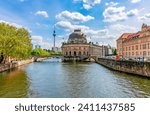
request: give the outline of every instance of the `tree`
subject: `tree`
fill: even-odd
[[[31,53],[33,56],[50,56],[51,54],[51,52],[46,51],[39,48],[34,49]]]
[[[4,58],[2,53],[1,55],[0,53],[0,64],[2,62]]]
[[[117,53],[116,49],[113,49],[113,55],[117,55]]]
[[[32,49],[32,46],[29,32],[26,29],[22,28],[17,28],[8,24],[4,23],[0,23],[0,54],[3,54],[3,62],[5,63],[6,61],[9,57],[15,59],[26,59],[30,57]]]

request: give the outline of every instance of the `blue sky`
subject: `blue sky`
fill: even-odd
[[[53,44],[53,36],[52,36],[54,25],[56,26],[57,39],[56,37],[57,46],[61,47],[62,37],[67,41],[69,34],[75,29],[80,29],[86,34],[89,41],[96,42],[100,44],[109,44],[115,47],[116,43],[116,40],[122,33],[127,32],[136,32],[140,30],[142,23],[146,23],[150,26],[150,6],[149,8],[150,0],[0,0],[0,22],[5,22],[14,25],[18,27],[24,27],[29,30],[32,37],[33,44],[37,44],[42,46],[42,48],[51,48]]]

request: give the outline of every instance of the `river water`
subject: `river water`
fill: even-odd
[[[11,70],[6,72],[0,73],[0,97],[8,97],[15,98],[19,97],[40,98],[119,98],[150,97],[150,79],[133,75],[130,75],[118,72],[112,71],[98,64],[89,62],[71,63],[64,63],[59,59],[51,59],[40,62],[37,62]]]

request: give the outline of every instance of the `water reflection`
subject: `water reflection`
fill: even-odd
[[[25,72],[19,69],[13,69],[15,70],[8,71],[1,74],[0,75],[0,97],[3,97],[7,98],[14,97],[18,98],[21,97],[28,97],[28,95],[29,83],[30,83],[27,76]]]
[[[150,84],[149,86],[150,82],[150,79],[148,78],[137,76],[130,75],[118,72],[113,72],[116,76],[117,77],[118,77],[120,81],[117,83],[120,85],[124,88],[124,92],[127,94],[131,94],[130,95],[132,94],[132,97],[150,97]]]
[[[64,63],[59,59],[50,59],[44,61],[30,64],[21,68],[16,69],[9,72],[5,72],[0,74],[0,97],[41,97],[46,98],[44,97],[59,98],[95,98],[100,97],[98,98],[121,97],[119,98],[126,97],[149,97],[150,95],[150,86],[149,84],[150,80],[142,77],[124,74],[119,72],[115,72],[108,69],[98,64],[94,63]]]

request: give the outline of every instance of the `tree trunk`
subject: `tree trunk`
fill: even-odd
[[[3,54],[1,54],[0,57],[0,64],[3,62],[4,58]]]

